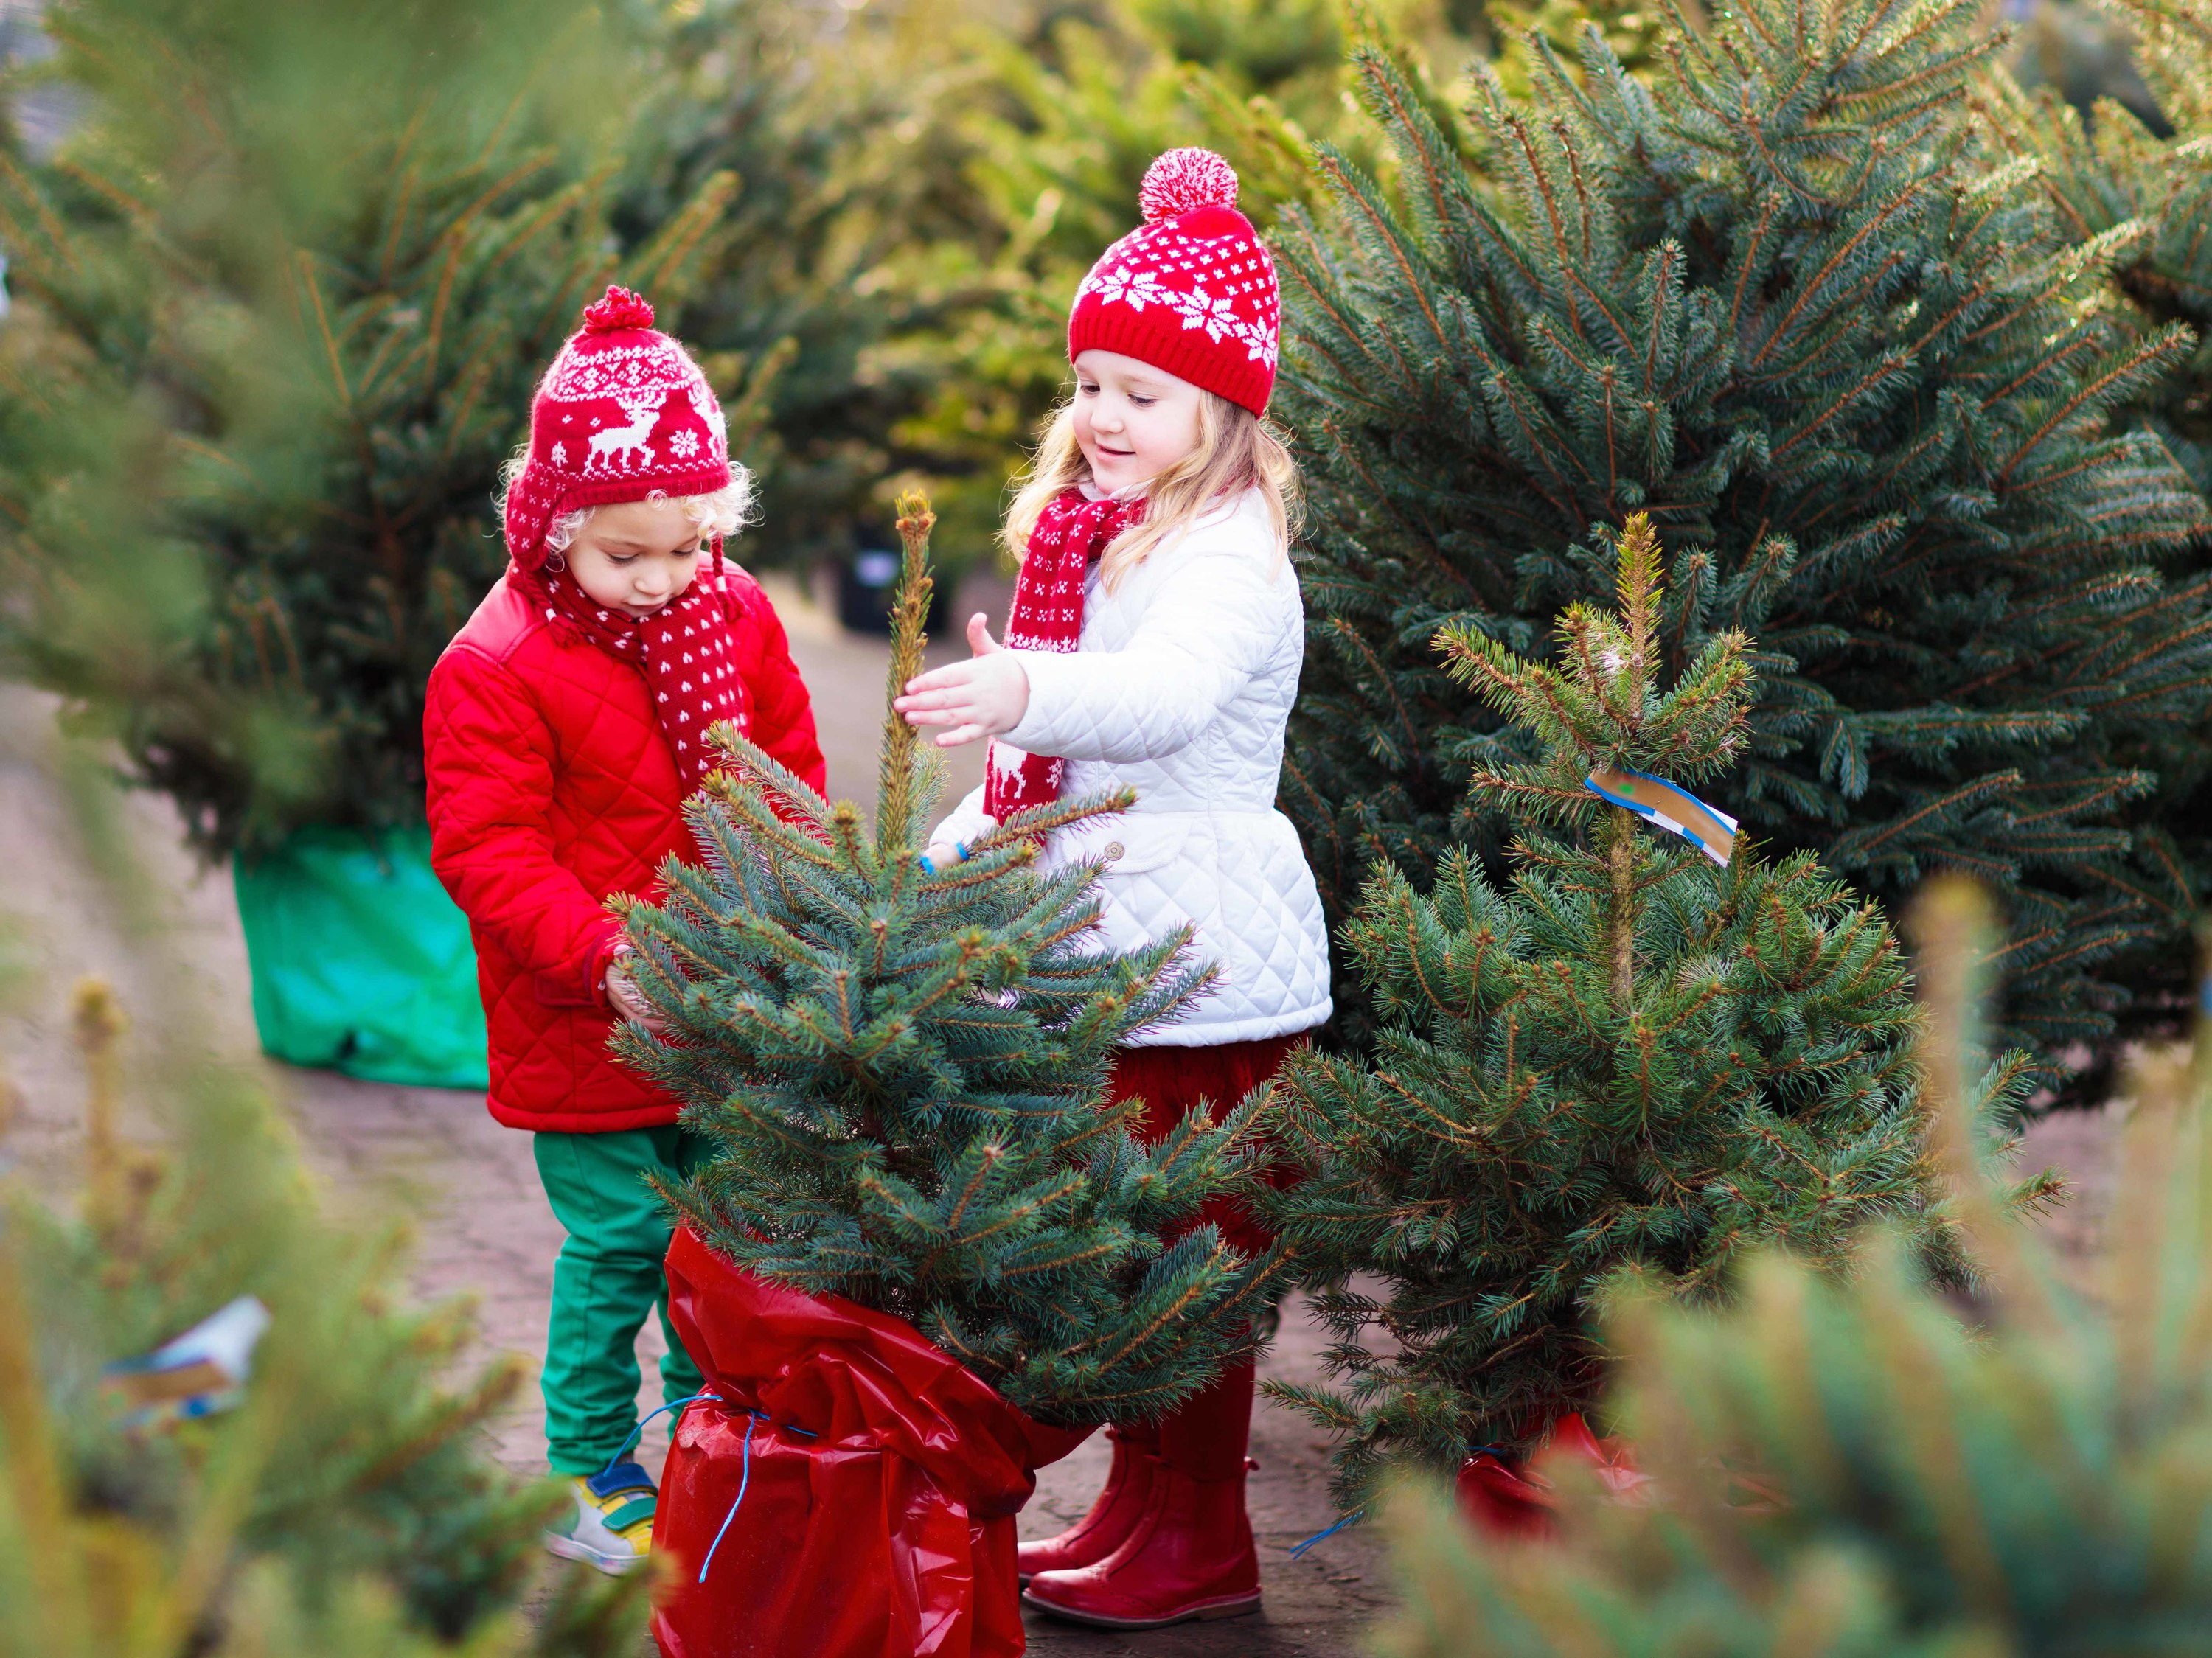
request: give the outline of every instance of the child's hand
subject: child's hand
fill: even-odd
[[[609,999],[619,1016],[641,1023],[648,1029],[657,1034],[665,1030],[665,1022],[643,997],[617,960],[606,969],[605,983]]]
[[[956,746],[1006,732],[1018,724],[1025,714],[1030,694],[1026,673],[1018,656],[1005,650],[989,634],[987,617],[979,611],[970,619],[967,635],[974,655],[969,662],[949,665],[915,677],[892,706],[913,725],[951,726],[934,738],[939,747]]]

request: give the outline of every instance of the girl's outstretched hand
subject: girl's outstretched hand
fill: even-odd
[[[990,635],[987,616],[979,611],[969,621],[968,639],[974,654],[969,662],[951,665],[919,675],[908,682],[904,694],[894,700],[893,707],[915,726],[948,726],[934,738],[939,747],[952,747],[1003,733],[1018,726],[1026,711],[1029,696],[1028,677],[1018,655],[1006,650]]]

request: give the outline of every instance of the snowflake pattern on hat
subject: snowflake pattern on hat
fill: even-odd
[[[1149,168],[1139,196],[1146,222],[1109,248],[1079,286],[1070,315],[1070,359],[1097,348],[1132,356],[1262,413],[1271,391],[1279,357],[1280,292],[1272,259],[1248,220],[1236,208],[1237,180],[1228,162],[1208,150],[1188,149],[1167,152]]]

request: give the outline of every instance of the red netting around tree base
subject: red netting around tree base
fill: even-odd
[[[902,1321],[836,1297],[812,1297],[768,1284],[716,1256],[687,1229],[678,1230],[667,1256],[671,1321],[717,1400],[690,1406],[678,1420],[662,1483],[653,1546],[676,1562],[676,1586],[653,1614],[653,1632],[665,1658],[1010,1658],[1024,1651],[1015,1561],[1015,1515],[1034,1491],[1036,1469],[1072,1451],[1091,1430],[1048,1429],[1028,1418]]]

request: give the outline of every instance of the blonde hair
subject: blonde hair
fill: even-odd
[[[665,490],[653,489],[639,499],[648,501],[674,501],[704,536],[732,537],[753,520],[754,493],[751,474],[733,459],[730,463],[731,483],[715,491],[671,498]],[[545,550],[551,554],[564,553],[598,507],[583,507],[560,514],[549,524],[544,538]],[[527,463],[530,454],[526,444],[501,465],[498,513],[504,519],[507,497]]]
[[[1109,593],[1154,550],[1186,531],[1194,519],[1227,497],[1256,487],[1267,508],[1280,556],[1285,558],[1299,525],[1302,503],[1295,460],[1282,436],[1262,418],[1218,394],[1203,391],[1199,410],[1198,441],[1190,453],[1155,476],[1146,487],[1146,511],[1143,519],[1117,537],[1101,556],[1100,581]],[[1075,435],[1073,397],[1046,421],[1028,470],[1019,477],[1001,535],[1002,546],[1017,563],[1025,554],[1028,539],[1046,506],[1066,489],[1090,480],[1090,471]]]

